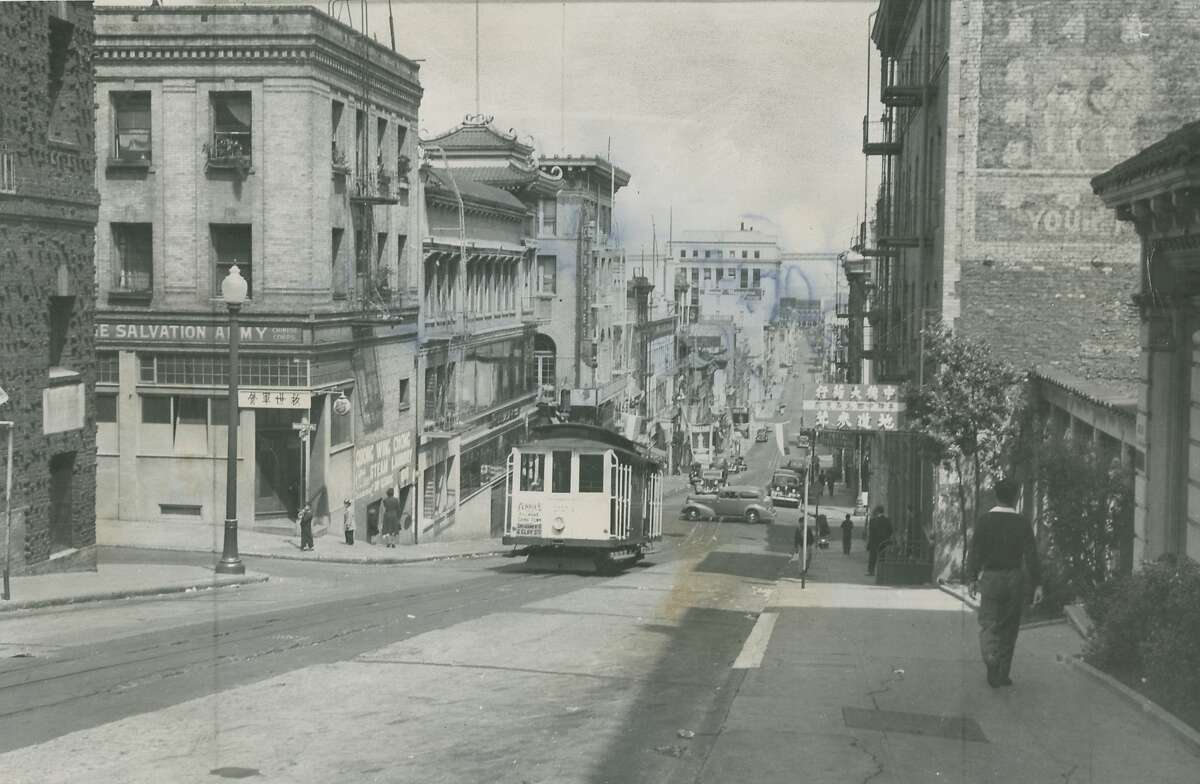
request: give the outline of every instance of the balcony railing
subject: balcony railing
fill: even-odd
[[[376,171],[358,174],[355,178],[350,197],[352,201],[371,204],[397,204],[400,200],[400,193],[397,187],[397,179],[391,171],[381,168]]]
[[[117,269],[114,274],[112,287],[109,292],[109,300],[113,302],[149,302],[152,295],[152,273],[148,270],[126,269]]]
[[[233,171],[240,177],[245,177],[251,170],[251,160],[248,146],[238,139],[229,135],[222,135],[214,138],[212,143],[206,143],[202,148],[206,157],[206,171]]]
[[[914,56],[887,60],[884,65],[885,77],[881,94],[884,105],[902,107],[916,107],[923,104],[928,85],[927,62],[924,58]]]
[[[862,150],[865,155],[897,155],[901,152],[902,146],[895,128],[895,124],[889,116],[880,121],[871,122],[868,116],[863,117],[863,129]]]

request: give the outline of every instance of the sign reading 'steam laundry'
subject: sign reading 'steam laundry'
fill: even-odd
[[[103,323],[97,322],[95,326],[96,338],[100,340],[149,342],[154,343],[229,343],[229,329],[227,325],[130,323]],[[300,327],[244,325],[240,327],[240,342],[263,344],[299,344],[302,338]]]

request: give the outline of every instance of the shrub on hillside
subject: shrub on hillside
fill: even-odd
[[[1086,603],[1095,626],[1084,655],[1089,662],[1121,678],[1194,725],[1200,722],[1200,564],[1185,559],[1163,559],[1134,574],[1112,580],[1098,587]]]

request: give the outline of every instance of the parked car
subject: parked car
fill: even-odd
[[[769,439],[769,430],[764,427],[759,427],[755,436],[755,443],[766,443]]]
[[[775,506],[794,508],[798,508],[803,497],[803,487],[801,475],[793,471],[784,468],[775,470],[768,486],[768,493]]]
[[[774,520],[775,512],[771,499],[760,488],[750,485],[731,485],[720,489],[715,496],[687,496],[682,511],[683,517],[688,520],[707,519],[717,520],[724,519],[735,519],[750,523]]]

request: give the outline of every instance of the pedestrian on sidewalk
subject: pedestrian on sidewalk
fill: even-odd
[[[1024,571],[1028,570],[1034,588],[1033,603],[1038,605],[1044,597],[1036,541],[1031,525],[1015,508],[1018,495],[1017,485],[1012,480],[1000,479],[994,485],[997,504],[976,522],[966,569],[970,595],[973,599],[979,591],[982,595],[978,612],[980,647],[983,660],[987,668],[987,682],[992,688],[1011,685],[1010,671],[1025,595]]]
[[[354,522],[352,510],[352,503],[350,499],[345,499],[343,503],[343,525],[346,545],[354,546]]]
[[[847,513],[841,525],[842,537],[842,543],[844,555],[849,555],[851,551],[851,546],[853,530],[853,523],[851,519],[851,515]]]
[[[868,576],[874,576],[879,554],[892,537],[893,531],[892,523],[886,515],[883,505],[877,505],[874,509],[869,525],[867,545],[868,553]]]
[[[395,496],[394,488],[389,487],[386,492],[386,496],[383,502],[383,525],[382,529],[383,539],[386,547],[394,548],[399,530],[400,519],[402,510],[400,502]]]
[[[827,474],[827,479],[828,491],[831,499],[834,493],[834,487],[835,483],[834,476],[832,472]]]
[[[798,561],[802,551],[802,542],[805,536],[807,537],[807,559],[804,564],[803,569],[806,573],[812,562],[815,540],[815,536],[812,528],[805,525],[802,517],[794,536],[794,559]]]
[[[300,551],[312,551],[314,548],[312,526],[313,515],[310,504],[306,503],[303,507],[300,514]]]

